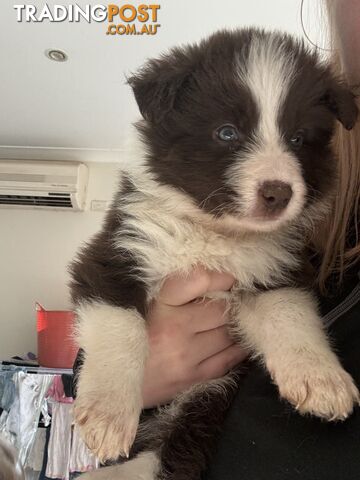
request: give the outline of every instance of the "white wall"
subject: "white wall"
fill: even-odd
[[[81,243],[99,229],[104,213],[89,210],[91,199],[110,200],[113,186],[117,180],[117,164],[89,164],[89,190],[87,198],[87,210],[83,212],[0,209],[0,355],[0,359],[5,357],[30,351],[36,352],[36,335],[34,302],[38,301],[48,309],[68,309],[70,305],[67,286],[68,278],[66,267]]]

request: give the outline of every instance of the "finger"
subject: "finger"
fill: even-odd
[[[221,377],[230,371],[234,367],[243,361],[248,357],[248,350],[241,348],[238,344],[234,344],[213,356],[205,360],[199,365],[198,374],[199,376],[198,381],[202,381]]]
[[[194,353],[194,359],[199,363],[221,352],[229,347],[234,344],[234,340],[229,337],[228,330],[226,326],[222,326],[211,330],[205,331],[197,334],[192,337],[191,344],[191,348]]]
[[[199,297],[204,296],[207,292],[226,291],[233,287],[234,279],[229,273],[211,272],[202,267],[196,267],[190,274],[186,275],[175,274],[167,278],[163,285],[159,295],[159,301],[165,304],[174,306],[183,305],[190,302]]]
[[[177,308],[181,309],[183,319],[188,323],[188,327],[191,332],[198,333],[215,329],[227,323],[229,319],[228,308],[228,302],[225,300],[213,300],[205,299],[199,303],[191,303]]]

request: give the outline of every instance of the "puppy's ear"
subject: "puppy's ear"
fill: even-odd
[[[143,117],[147,120],[153,123],[159,123],[164,120],[167,115],[178,107],[191,73],[188,63],[188,58],[179,50],[173,51],[171,55],[164,56],[159,59],[148,61],[146,65],[135,74],[127,79],[129,85],[131,86],[140,111]]]
[[[328,108],[342,124],[347,130],[351,130],[355,124],[358,116],[358,108],[355,100],[355,96],[348,88],[341,84],[339,84],[329,88],[324,96],[322,97],[321,102],[325,104]]]

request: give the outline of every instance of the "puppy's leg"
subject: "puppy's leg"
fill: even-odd
[[[354,403],[359,401],[359,393],[350,376],[342,367],[338,359],[331,349],[316,308],[315,302],[309,293],[299,289],[284,288],[263,293],[256,296],[244,296],[241,303],[233,308],[237,323],[234,330],[242,335],[256,354],[263,357],[266,365],[282,396],[295,406],[302,413],[310,413],[331,420],[344,419],[352,412]]]
[[[142,385],[144,365],[147,353],[147,338],[144,319],[135,309],[129,310],[100,303],[87,303],[79,307],[77,311],[79,320],[78,331],[78,344],[84,351],[84,363],[81,368],[77,384],[77,396],[74,406],[74,415],[82,436],[88,446],[98,457],[101,461],[117,459],[121,455],[128,456],[130,448],[134,440],[142,407]]]
[[[159,471],[160,465],[158,457],[155,452],[148,451],[140,454],[135,458],[122,464],[103,468],[80,476],[81,480],[155,480]]]

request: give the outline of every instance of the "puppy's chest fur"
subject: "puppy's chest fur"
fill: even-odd
[[[192,218],[182,211],[181,205],[169,212],[169,205],[145,198],[135,203],[127,202],[124,208],[125,218],[116,234],[116,246],[131,253],[136,259],[138,274],[146,284],[149,298],[155,297],[164,279],[175,272],[186,275],[196,266],[200,265],[210,270],[230,273],[235,277],[238,287],[243,290],[254,290],[258,287],[270,288],[288,282],[291,273],[299,267],[299,254],[302,246],[296,229],[290,227],[276,234],[262,233],[240,233],[220,228],[200,218]]]

